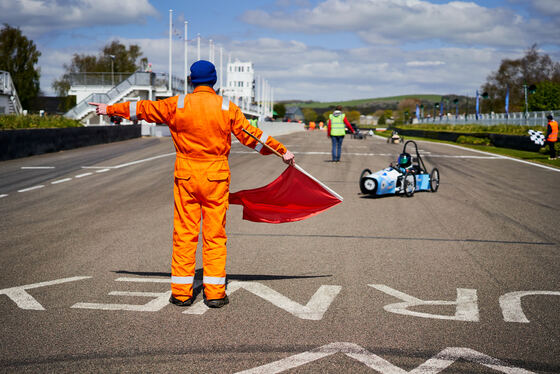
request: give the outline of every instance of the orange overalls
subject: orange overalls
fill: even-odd
[[[203,283],[206,300],[220,299],[225,297],[226,274],[225,269],[227,251],[226,246],[227,239],[225,227],[229,193],[230,173],[228,161],[231,145],[231,132],[243,144],[263,154],[271,154],[267,148],[241,130],[244,128],[281,154],[286,153],[286,147],[259,129],[251,126],[237,105],[217,95],[212,88],[205,86],[198,86],[192,94],[176,96],[160,101],[145,101],[118,103],[107,108],[108,115],[116,115],[135,120],[144,120],[148,122],[166,123],[169,127],[177,153],[174,176],[174,220],[171,288],[173,296],[183,302],[193,296],[193,283],[195,272],[195,259],[201,216],[203,235]]]

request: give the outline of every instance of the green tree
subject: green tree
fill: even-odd
[[[302,110],[304,117],[304,121],[307,123],[311,122],[315,122],[317,120],[318,116],[314,109],[310,108],[303,108]]]
[[[345,114],[349,122],[352,123],[358,124],[361,114],[360,112],[356,110],[353,110]]]
[[[13,81],[23,108],[27,108],[32,100],[36,98],[40,90],[40,67],[35,67],[41,54],[37,49],[33,41],[24,36],[18,28],[14,28],[5,23],[4,26],[0,31],[0,69],[9,72]]]
[[[560,110],[560,82],[545,81],[540,83],[536,87],[536,92],[528,96],[528,107],[530,111],[537,111]]]
[[[120,72],[135,72],[147,64],[147,58],[141,58],[142,54],[140,47],[137,45],[130,45],[128,48],[117,40],[115,40],[103,47],[99,55],[94,55],[74,54],[72,60],[69,65],[64,64],[65,73],[57,80],[53,82],[53,87],[59,96],[66,96],[71,84],[71,74],[86,72],[90,73],[103,72]],[[113,62],[113,67],[110,66]]]
[[[482,92],[487,92],[489,97],[484,104],[485,108],[490,111],[505,111],[505,99],[508,86],[509,90],[510,111],[524,111],[524,85],[538,84],[545,81],[549,81],[560,83],[560,63],[552,61],[549,55],[545,54],[539,54],[535,43],[526,53],[522,58],[513,60],[507,59],[502,60],[500,65],[497,71],[492,73],[487,77],[487,81],[482,87]]]
[[[273,109],[277,114],[277,117],[280,118],[284,118],[286,113],[286,109],[285,104],[281,103],[275,103]]]

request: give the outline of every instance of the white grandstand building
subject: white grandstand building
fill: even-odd
[[[238,105],[244,108],[248,108],[251,104],[255,102],[255,74],[253,64],[252,62],[241,62],[238,60],[227,64],[227,79],[225,87],[223,89],[222,95],[228,97]]]

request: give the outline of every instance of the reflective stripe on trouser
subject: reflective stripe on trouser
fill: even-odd
[[[195,272],[196,251],[197,247],[201,216],[203,235],[203,276],[204,291],[207,299],[217,299],[225,297],[225,284],[226,274],[225,269],[227,252],[226,245],[227,239],[225,230],[226,212],[228,208],[229,186],[229,170],[223,168],[224,162],[227,169],[227,161],[196,161],[188,160],[189,169],[179,173],[176,171],[174,187],[174,195],[175,201],[172,267],[172,293],[175,298],[183,301],[193,296],[193,287],[192,282],[173,282],[173,279],[187,279],[194,276]]]

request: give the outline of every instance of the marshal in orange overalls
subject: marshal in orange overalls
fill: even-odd
[[[267,148],[242,131],[243,128],[283,155],[287,150],[283,145],[259,129],[251,126],[239,108],[233,103],[217,95],[210,86],[197,86],[192,94],[176,96],[160,101],[142,101],[121,103],[106,107],[108,115],[115,115],[134,120],[144,120],[148,122],[166,123],[169,127],[176,150],[174,189],[174,223],[171,290],[173,297],[181,301],[187,300],[193,296],[193,283],[195,272],[195,259],[201,216],[203,235],[203,283],[206,300],[221,299],[225,297],[226,272],[226,237],[225,227],[229,193],[230,175],[228,161],[231,145],[231,132],[243,144],[263,154],[271,154]]]

